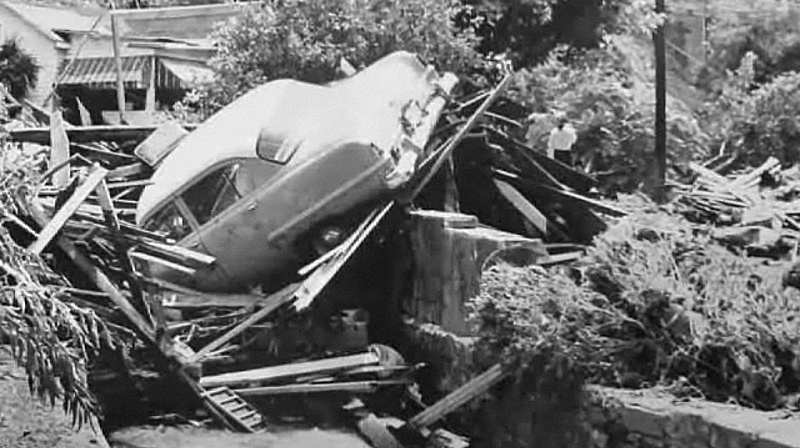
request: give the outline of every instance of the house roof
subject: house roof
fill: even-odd
[[[56,33],[60,31],[75,33],[83,33],[91,31],[93,25],[98,16],[104,14],[104,9],[82,9],[62,7],[40,6],[31,5],[7,0],[0,0],[0,4],[15,13],[26,22],[52,40],[58,42],[65,41]]]

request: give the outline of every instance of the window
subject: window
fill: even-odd
[[[256,151],[259,157],[265,160],[281,164],[286,164],[292,157],[302,142],[296,139],[289,138],[265,128],[259,134]]]
[[[183,193],[181,197],[200,226],[204,224],[227,209],[240,199],[268,181],[279,167],[257,160],[242,160],[230,163],[209,173]]]
[[[182,214],[177,206],[174,202],[170,202],[161,210],[152,217],[145,225],[145,229],[152,231],[165,233],[169,238],[179,241],[192,232],[191,226],[187,218]]]

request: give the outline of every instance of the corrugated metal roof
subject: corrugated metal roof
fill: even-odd
[[[79,85],[96,88],[115,88],[117,76],[114,58],[110,57],[96,58],[76,59],[73,64],[67,67],[61,78],[60,86]],[[125,87],[130,88],[143,89],[147,87],[149,70],[151,56],[122,57],[122,76]]]
[[[117,72],[114,57],[101,57],[99,58],[79,58],[70,66],[66,66],[66,71],[62,75],[60,86],[79,85],[87,87],[102,89],[112,89],[116,87]],[[161,89],[188,89],[213,78],[213,71],[205,65],[199,63],[162,58],[156,58],[155,87]],[[149,79],[153,56],[149,55],[122,57],[122,76],[125,87],[135,89],[146,89],[149,84]]]

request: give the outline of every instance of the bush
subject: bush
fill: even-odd
[[[517,268],[499,265],[484,273],[480,294],[472,304],[481,333],[481,350],[515,362],[523,368],[538,356],[565,366],[591,383],[635,388],[664,385],[679,395],[693,395],[719,401],[734,400],[760,409],[773,409],[786,404],[785,396],[800,392],[800,350],[800,304],[784,295],[778,278],[763,274],[756,261],[734,254],[711,242],[706,233],[682,220],[662,214],[629,217],[600,237],[578,270],[566,273],[556,269],[546,271],[538,267]]]
[[[15,40],[9,40],[0,45],[0,83],[4,84],[13,96],[18,99],[24,98],[30,89],[35,86],[38,78],[39,67],[34,57],[23,51]]]
[[[24,189],[30,189],[37,176],[35,170],[22,159],[17,159],[14,168],[4,167],[0,177],[0,341],[7,346],[16,360],[26,371],[31,392],[53,404],[60,399],[66,413],[72,416],[74,425],[80,426],[99,411],[87,385],[87,364],[102,346],[113,345],[113,337],[103,321],[92,311],[75,305],[64,290],[68,285],[65,279],[56,274],[37,256],[32,255],[12,238],[7,228],[19,228],[16,204],[17,195]],[[4,140],[0,136],[0,147],[7,156]]]
[[[796,118],[800,113],[800,74],[795,72],[786,73],[778,76],[771,81],[753,90],[749,90],[751,77],[744,68],[752,64],[745,62],[742,69],[730,74],[719,98],[705,110],[707,129],[719,142],[727,142],[727,148],[732,155],[738,158],[740,165],[757,166],[771,156],[778,158],[784,166],[790,166],[800,161],[800,131],[796,123]]]

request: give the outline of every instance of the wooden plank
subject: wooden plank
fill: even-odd
[[[263,307],[225,334],[207,345],[197,352],[192,359],[193,362],[200,362],[208,355],[224,345],[247,329],[267,316],[284,304],[294,299],[294,294],[298,287],[297,285],[293,284],[264,299],[260,303]]]
[[[131,187],[142,187],[154,184],[152,180],[146,179],[148,180],[121,181],[119,182],[108,182],[108,189],[121,189]]]
[[[177,291],[162,291],[163,307],[180,309],[199,308],[217,307],[226,308],[240,308],[253,305],[264,299],[264,296],[249,294],[221,294],[201,293],[193,294]]]
[[[142,252],[153,253],[171,260],[176,260],[181,263],[191,266],[202,267],[210,267],[216,262],[216,258],[212,256],[177,245],[173,245],[155,241],[150,241],[141,238],[137,239],[141,246],[139,248]]]
[[[196,270],[192,268],[149,254],[140,252],[136,250],[131,250],[128,254],[132,259],[139,260],[147,264],[152,264],[150,263],[158,264],[165,267],[182,273],[186,275],[192,276],[196,274]]]
[[[50,127],[50,138],[51,142],[50,151],[50,166],[54,167],[58,166],[59,168],[54,169],[52,175],[52,182],[55,187],[64,188],[70,183],[70,164],[69,166],[70,154],[69,141],[66,132],[62,114],[60,110],[56,108],[51,114]]]
[[[330,257],[313,272],[302,284],[295,294],[294,306],[296,310],[306,309],[335,276],[358,249],[368,236],[377,226],[395,203],[391,202],[380,206],[376,207],[351,235],[342,243],[332,250],[337,252]]]
[[[536,151],[521,142],[511,138],[506,134],[494,128],[488,128],[487,130],[490,134],[490,141],[497,141],[504,147],[509,146],[515,148],[540,166],[546,172],[560,183],[573,189],[580,192],[588,191],[598,184],[597,180],[593,177],[571,167]]]
[[[148,167],[143,163],[139,162],[134,163],[115,168],[116,169],[111,170],[107,177],[110,179],[114,179],[127,178],[147,172]]]
[[[134,326],[138,333],[148,341],[157,345],[155,331],[147,320],[133,307],[125,296],[100,269],[96,267],[90,259],[84,255],[67,239],[63,237],[56,237],[56,243],[65,253],[87,276],[100,290],[107,294],[109,298],[122,312]],[[48,219],[43,209],[34,201],[28,207],[30,214],[38,224],[44,228],[48,227]]]
[[[68,220],[77,210],[88,196],[104,178],[108,171],[100,166],[95,165],[84,182],[78,187],[74,193],[58,211],[53,218],[53,219],[47,222],[36,241],[29,246],[28,250],[34,254],[39,254],[55,236]]]
[[[378,364],[379,358],[377,354],[370,352],[359,354],[302,362],[267,367],[237,372],[228,373],[205,377],[200,380],[200,386],[205,387],[213,387],[252,383],[263,383],[312,374],[325,374],[362,366]]]
[[[416,198],[442,166],[449,158],[453,151],[461,142],[475,125],[480,117],[499,96],[505,89],[513,77],[512,73],[508,72],[492,91],[467,120],[466,122],[448,142],[445,146],[438,150],[431,167],[416,184],[411,194],[411,199]]]
[[[119,142],[132,141],[139,141],[143,140],[158,128],[155,126],[135,126],[113,125],[96,125],[92,126],[72,127],[66,129],[67,135],[70,141],[74,143],[85,143],[99,141]],[[50,145],[50,132],[49,127],[36,127],[11,130],[9,134],[10,139],[14,141],[27,142]],[[197,127],[195,125],[189,124],[185,124],[184,128],[190,131]]]
[[[414,416],[408,421],[408,425],[413,428],[418,430],[431,425],[451,412],[465,404],[471,400],[485,393],[493,386],[503,379],[507,374],[502,365],[496,364],[480,375],[466,383],[431,406]]]
[[[529,181],[523,183],[525,187],[549,193],[554,196],[558,197],[572,203],[578,203],[588,208],[592,209],[617,217],[627,216],[628,212],[622,209],[595,199],[584,196],[570,191],[560,190],[544,185]],[[525,180],[511,173],[504,172],[500,170],[493,170],[495,174],[499,175],[504,178],[508,178],[514,180]]]
[[[549,226],[547,218],[516,189],[509,184],[500,180],[494,179],[494,182],[503,196],[533,225],[544,235],[547,235]]]
[[[569,262],[577,260],[584,256],[584,251],[576,251],[574,252],[566,252],[566,253],[550,255],[540,260],[537,264],[543,265],[543,266]]]
[[[237,389],[234,391],[243,396],[263,396],[308,393],[340,392],[357,393],[372,393],[378,390],[381,386],[385,386],[401,384],[407,384],[409,380],[401,380],[379,380],[367,381],[335,382],[319,384],[318,383],[294,384],[275,386],[266,386],[243,389]]]

